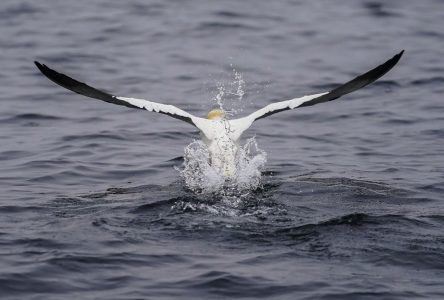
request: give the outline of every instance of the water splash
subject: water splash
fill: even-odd
[[[245,82],[241,73],[234,68],[232,64],[230,64],[232,71],[230,75],[232,79],[228,82],[221,81],[217,83],[217,94],[213,97],[213,101],[217,104],[218,107],[226,112],[227,116],[233,116],[243,111],[243,98],[245,94]]]
[[[224,199],[228,200],[232,205],[234,198],[238,199],[242,194],[247,194],[261,185],[261,174],[266,162],[266,152],[258,148],[255,138],[254,137],[247,140],[244,146],[240,147],[236,159],[236,172],[234,176],[228,179],[224,177],[220,170],[210,165],[210,155],[207,146],[201,141],[195,140],[185,148],[183,169],[179,169],[181,176],[184,180],[188,188],[197,194],[209,194],[214,193],[226,196]],[[235,197],[232,199],[225,198],[231,196]]]

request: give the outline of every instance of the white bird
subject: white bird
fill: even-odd
[[[41,72],[52,81],[61,86],[82,95],[118,105],[158,112],[186,122],[198,128],[210,154],[210,162],[226,179],[236,175],[236,159],[239,141],[244,131],[248,129],[255,121],[279,112],[312,105],[333,100],[359,89],[373,82],[385,74],[396,65],[403,54],[404,50],[384,63],[344,84],[328,92],[320,93],[270,104],[245,117],[232,120],[227,119],[224,111],[218,109],[210,111],[206,118],[197,117],[174,106],[145,100],[111,95],[65,75],[57,72],[36,61],[36,65]]]

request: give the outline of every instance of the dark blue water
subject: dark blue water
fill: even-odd
[[[7,0],[0,3],[0,161],[0,299],[376,299],[444,299],[444,32],[444,3],[440,1],[212,1],[27,1]],[[64,90],[45,79],[32,64],[35,59],[91,84],[117,94],[173,104],[202,117],[213,107],[220,90],[237,90],[239,73],[245,83],[242,100],[234,93],[225,93],[223,100],[243,115],[272,102],[325,91],[385,61],[403,48],[407,50],[399,65],[377,83],[337,101],[275,115],[258,122],[245,137],[254,136],[269,157],[260,188],[231,198],[192,194],[175,168],[181,166],[184,147],[198,137],[194,128],[169,117],[90,100]]]

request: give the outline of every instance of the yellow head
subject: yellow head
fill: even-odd
[[[225,112],[223,110],[219,109],[216,109],[212,110],[208,113],[207,118],[210,120],[219,120],[225,118]]]

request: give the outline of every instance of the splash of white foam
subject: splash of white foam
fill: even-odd
[[[209,164],[209,152],[207,146],[201,141],[195,140],[185,148],[184,161],[183,168],[179,171],[188,188],[194,192],[200,194],[206,194],[215,193],[227,196],[226,200],[233,204],[232,199],[228,196],[232,195],[239,196],[257,188],[261,185],[261,173],[266,162],[266,152],[258,148],[255,138],[254,137],[247,140],[246,144],[242,147],[240,147],[236,158],[236,175],[228,179],[216,168]]]

